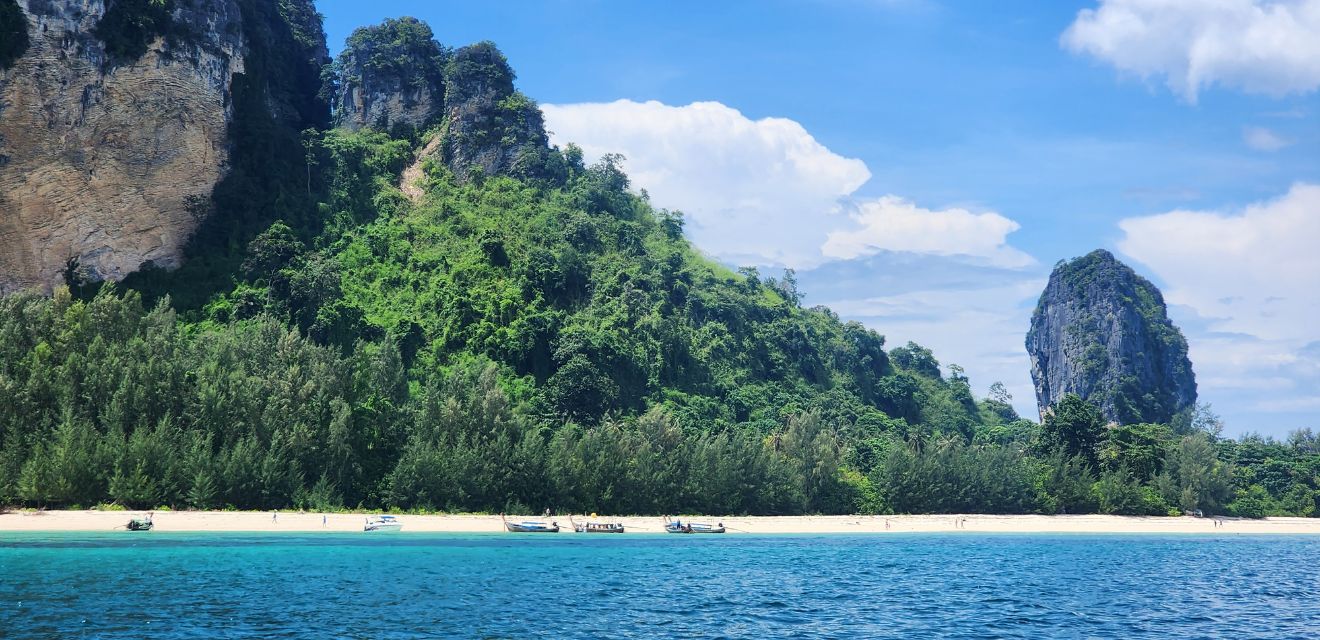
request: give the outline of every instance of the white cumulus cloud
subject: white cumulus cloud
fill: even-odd
[[[657,206],[685,212],[693,243],[710,254],[733,263],[811,268],[827,261],[868,256],[881,250],[945,256],[966,256],[998,266],[1023,266],[1034,263],[1031,258],[1007,245],[1006,236],[1018,228],[1017,223],[997,213],[974,213],[961,209],[928,210],[894,195],[873,199],[858,199],[852,194],[872,177],[863,161],[842,156],[821,145],[801,124],[786,118],[753,119],[719,102],[699,102],[683,106],[621,100],[613,102],[542,106],[555,144],[577,143],[592,161],[609,152],[625,155],[625,168],[636,187],[645,189]]]
[[[829,218],[840,218],[838,202],[870,179],[870,172],[861,160],[842,157],[820,144],[797,122],[782,118],[749,119],[740,112],[717,102],[699,102],[679,107],[652,101],[641,103],[622,99],[616,102],[542,106],[556,144],[576,143],[593,159],[610,152],[626,156],[625,169],[636,186],[646,189],[657,206],[685,212],[695,243],[710,253],[736,262],[801,266],[817,262]]]
[[[1118,245],[1122,252],[1145,264],[1169,285],[1165,293],[1170,302],[1190,306],[1201,316],[1211,320],[1211,327],[1217,331],[1248,334],[1266,340],[1289,339],[1309,342],[1320,339],[1320,232],[1320,185],[1298,184],[1278,199],[1252,205],[1236,213],[1179,210],[1154,216],[1124,219],[1118,224],[1125,235]]]
[[[1298,184],[1280,198],[1247,206],[1238,212],[1174,211],[1154,216],[1124,219],[1119,225],[1125,236],[1118,245],[1121,252],[1148,266],[1166,285],[1165,296],[1179,315],[1186,315],[1191,358],[1205,391],[1221,389],[1256,399],[1256,410],[1271,412],[1301,411],[1294,400],[1320,393],[1320,255],[1320,185]]]
[[[1030,256],[1008,245],[1007,235],[1021,228],[1019,224],[995,212],[975,213],[959,207],[932,212],[900,197],[890,195],[873,200],[860,202],[853,206],[850,216],[861,228],[831,232],[822,248],[827,257],[849,259],[873,255],[881,251],[906,251],[952,256],[968,256],[1002,267],[1024,267],[1035,263]]]
[[[1201,89],[1216,85],[1272,96],[1308,92],[1320,87],[1320,0],[1100,0],[1099,8],[1083,9],[1061,38],[1062,44],[1074,52],[1088,54],[1143,78],[1162,77],[1171,89],[1194,104]]]

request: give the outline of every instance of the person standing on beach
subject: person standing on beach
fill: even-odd
[[[277,523],[278,511],[277,509],[272,511],[272,522],[273,524]]]
[[[323,514],[323,523],[322,521],[323,528],[327,527],[327,520],[328,518],[326,514]]]

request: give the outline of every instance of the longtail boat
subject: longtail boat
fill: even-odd
[[[671,520],[666,517],[665,522],[665,530],[667,533],[684,534],[722,534],[726,532],[726,527],[721,523],[713,525],[703,523],[683,522],[680,520]]]
[[[517,522],[508,522],[501,513],[501,519],[505,527],[508,532],[523,533],[558,533],[560,529],[557,522],[552,522],[548,525],[542,522],[531,521]]]
[[[578,533],[616,533],[620,534],[625,532],[625,526],[621,523],[615,523],[590,521],[580,524],[574,522],[570,514],[570,523],[573,527],[574,531]]]
[[[127,530],[132,531],[150,531],[154,526],[154,524],[150,518],[141,519],[135,518],[130,520],[126,527]]]

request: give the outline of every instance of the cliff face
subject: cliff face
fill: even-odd
[[[337,62],[339,85],[336,92],[336,124],[352,131],[368,127],[385,130],[398,127],[423,128],[439,117],[444,101],[443,67],[446,53],[435,40],[430,27],[414,18],[390,19],[377,26],[360,28],[352,34]]]
[[[1196,384],[1184,337],[1168,318],[1163,298],[1157,288],[1104,250],[1057,265],[1033,315],[1031,327],[1026,340],[1041,415],[1067,394],[1074,393],[1096,404],[1110,421],[1122,423],[1153,422],[1168,423],[1177,413],[1191,407],[1196,401]]]
[[[515,75],[504,55],[488,41],[450,51],[435,42],[430,28],[414,18],[403,18],[356,30],[336,63],[335,118],[337,125],[354,131],[366,127],[389,132],[401,127],[419,130],[438,123],[440,133],[423,149],[419,163],[408,172],[403,185],[406,193],[414,193],[408,181],[421,173],[421,160],[435,156],[461,181],[502,174],[525,178],[552,178],[563,173],[564,167],[556,165],[557,154],[551,154],[542,114],[537,104],[514,88]]]
[[[29,45],[10,67],[0,73],[0,292],[56,284],[70,261],[76,261],[85,278],[117,280],[148,263],[170,268],[180,263],[184,245],[205,214],[213,187],[225,174],[233,146],[228,134],[234,117],[233,81],[248,68],[252,13],[240,0],[212,0],[169,3],[170,38],[148,34],[144,53],[131,59],[107,50],[106,33],[96,30],[108,11],[105,0],[17,0],[28,23]],[[276,97],[267,101],[277,118],[297,109]],[[310,0],[284,3],[295,8],[310,8]]]
[[[492,43],[483,42],[458,49],[445,68],[448,96],[440,151],[442,160],[460,180],[483,175],[509,174],[524,178],[543,177],[549,147],[542,114],[536,103],[514,89],[514,72],[503,55]]]

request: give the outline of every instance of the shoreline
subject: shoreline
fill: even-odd
[[[726,524],[730,535],[743,534],[933,533],[940,532],[1002,533],[1180,533],[1237,535],[1252,534],[1320,534],[1320,518],[1269,518],[1258,520],[1221,518],[1217,527],[1215,518],[1095,515],[1018,515],[944,514],[937,515],[837,516],[679,516],[683,521]],[[228,532],[269,533],[362,532],[367,513],[280,512],[274,519],[271,512],[197,511],[155,511],[154,516],[155,532]],[[148,511],[83,511],[17,511],[0,514],[0,534],[11,532],[70,532],[123,531],[128,519],[144,517]],[[404,532],[459,533],[503,532],[499,515],[399,515]],[[599,517],[593,520],[623,523],[628,534],[663,533],[663,518],[654,516]],[[546,518],[535,516],[509,516],[510,521],[534,520],[559,522],[561,533],[572,533],[568,515]],[[578,524],[587,520],[586,516],[573,515]]]

